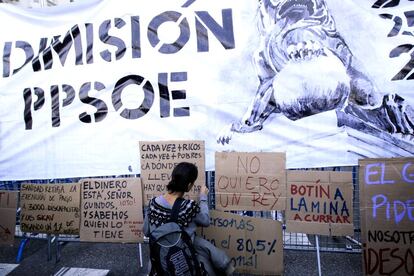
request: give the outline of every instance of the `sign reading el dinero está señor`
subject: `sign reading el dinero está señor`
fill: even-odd
[[[134,243],[143,241],[143,233],[142,231],[143,221],[141,183],[140,178],[93,178],[89,179],[83,179],[81,183],[81,214],[80,241],[103,242],[127,242]]]

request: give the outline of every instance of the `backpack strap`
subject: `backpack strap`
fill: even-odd
[[[171,216],[169,221],[178,223],[178,220],[180,208],[183,201],[185,201],[185,199],[181,198],[177,198],[174,203],[171,212]]]
[[[182,230],[182,235],[181,237],[183,241],[187,244],[192,256],[192,258],[194,262],[195,267],[194,267],[196,275],[197,276],[201,276],[203,275],[201,270],[200,263],[197,258],[197,254],[193,245],[191,238],[185,230],[180,226]],[[178,224],[178,218],[180,209],[182,204],[185,200],[184,198],[177,198],[174,203],[172,209],[171,213],[170,222],[174,222]]]

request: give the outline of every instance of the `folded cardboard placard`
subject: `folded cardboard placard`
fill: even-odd
[[[216,209],[221,210],[255,210],[259,211],[272,210],[284,210],[286,202],[286,160],[285,153],[267,152],[216,152],[215,157],[215,183]]]
[[[16,221],[17,203],[18,191],[7,191],[1,190],[0,193],[0,244],[5,245],[10,245],[14,244],[14,240]]]
[[[292,232],[338,236],[353,235],[354,231],[353,218],[353,193],[352,172],[321,171],[299,170],[292,170],[287,172],[287,189],[286,230]]]
[[[366,275],[412,275],[414,270],[413,264],[414,252],[414,157],[408,158],[397,158],[363,159],[359,160],[360,203],[361,215],[361,239],[363,246],[363,257],[364,271]]]
[[[81,186],[81,218],[80,237],[81,241],[104,242],[129,242],[133,243],[142,242],[144,237],[143,230],[142,191],[140,178],[96,178],[94,179],[83,179],[80,184]]]
[[[210,211],[210,226],[198,229],[200,236],[206,239],[219,248],[225,251],[230,258],[233,265],[238,273],[245,273],[263,275],[282,275],[284,270],[283,261],[283,249],[282,224],[278,221],[268,219],[256,218],[218,211]]]
[[[58,234],[72,234],[79,235],[80,211],[80,189],[78,183],[60,183],[58,184],[22,184],[20,196],[21,214],[21,231],[26,232]]]
[[[166,193],[166,187],[170,180],[172,171],[177,164],[184,161],[192,163],[196,165],[198,169],[198,177],[193,187],[185,196],[192,199],[198,199],[201,185],[205,185],[205,145],[204,141],[190,140],[183,140],[181,141],[139,141],[141,169],[141,177],[143,188],[143,198],[144,204],[148,204],[150,199],[159,195]]]

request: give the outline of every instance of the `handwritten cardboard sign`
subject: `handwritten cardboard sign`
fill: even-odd
[[[359,160],[360,201],[361,215],[361,238],[363,245],[363,258],[365,275],[414,275],[414,157],[409,158],[373,159],[365,159]]]
[[[142,198],[141,183],[140,178],[101,178],[97,179],[85,179],[81,181],[81,217],[80,237],[81,241],[106,242],[142,242],[144,236],[142,231],[143,223]]]
[[[206,228],[202,228],[198,229],[201,236],[209,241],[219,248],[223,249],[229,256],[237,272],[244,273],[266,275],[281,275],[283,272],[283,250],[282,225],[279,221],[242,216],[218,211],[210,211],[210,226]]]
[[[0,245],[10,245],[14,244],[14,240],[16,221],[17,202],[18,192],[16,191],[7,191],[1,190],[0,193]]]
[[[216,209],[221,210],[284,210],[286,202],[286,173],[285,166],[286,160],[285,153],[255,152],[216,152],[215,157],[215,168],[216,172],[215,179]]]
[[[20,196],[21,214],[21,230],[24,232],[47,233],[54,234],[79,234],[80,210],[80,189],[78,183],[63,183],[59,184],[22,184]]]
[[[187,195],[192,199],[197,199],[200,191],[201,185],[205,185],[205,146],[204,141],[189,140],[187,141],[161,141],[149,142],[139,141],[141,166],[141,176],[143,188],[144,202],[146,205],[150,199],[166,192],[166,186],[169,182],[173,168],[179,163],[184,161],[192,163],[196,165],[198,169],[198,177],[193,187]]]
[[[346,235],[353,235],[354,231],[353,224],[353,210],[352,197],[353,191],[352,176],[352,172],[318,171],[305,171],[293,170],[287,172],[287,191],[286,228],[288,232],[297,232],[311,234],[333,235],[337,236]]]

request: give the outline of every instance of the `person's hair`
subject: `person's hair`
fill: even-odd
[[[194,164],[186,162],[182,162],[178,164],[177,164],[173,170],[171,175],[171,179],[167,186],[167,190],[173,192],[187,192],[190,185],[194,183],[198,176],[198,170],[196,166]]]

